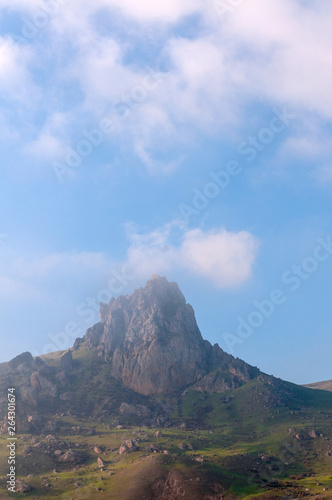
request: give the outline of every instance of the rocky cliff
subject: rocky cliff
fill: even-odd
[[[212,347],[210,343],[204,340],[197,325],[193,308],[187,303],[177,284],[168,282],[166,278],[155,275],[146,283],[145,287],[137,290],[130,296],[122,296],[101,305],[101,321],[88,330],[83,340],[76,343],[76,349],[83,345],[91,349],[97,349],[100,357],[109,364],[111,375],[122,382],[128,388],[145,395],[154,395],[171,393],[195,384],[195,390],[221,391],[237,387],[258,375],[257,370],[225,353],[216,345]]]

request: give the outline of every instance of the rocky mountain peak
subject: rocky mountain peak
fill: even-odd
[[[150,280],[145,284],[144,290],[144,294],[151,297],[155,302],[160,304],[175,303],[183,305],[187,302],[186,301],[176,282],[169,282],[165,277],[161,277],[155,274],[154,274]]]
[[[101,305],[101,322],[86,332],[85,341],[89,348],[97,348],[100,355],[104,360],[110,362],[112,375],[123,381],[126,386],[144,394],[171,392],[198,380],[205,374],[207,369],[205,344],[197,325],[193,309],[186,301],[177,284],[154,274],[144,287],[134,291],[132,295],[119,297]]]
[[[152,279],[147,282],[144,288],[136,289],[131,296],[121,296],[116,299],[112,298],[109,304],[101,304],[101,323],[108,331],[108,341],[136,342],[139,337],[150,341],[157,337],[164,338],[172,335],[193,335],[202,342],[202,338],[197,325],[192,307],[186,301],[177,284],[157,275],[153,275]]]
[[[83,340],[76,341],[74,349],[86,348],[95,349],[103,360],[109,364],[111,375],[122,382],[127,387],[141,394],[147,395],[171,393],[199,383],[197,390],[213,390],[214,386],[223,389],[235,386],[252,377],[244,363],[239,367],[233,358],[222,351],[218,346],[212,347],[210,343],[204,340],[197,325],[193,308],[186,301],[177,284],[157,275],[153,275],[146,285],[129,295],[112,298],[108,304],[101,304],[101,321],[88,330]],[[217,374],[207,376],[217,366]]]
[[[121,296],[116,299],[112,298],[109,304],[102,303],[100,308],[101,322],[106,324],[110,322],[110,317],[115,310],[122,309],[131,310],[157,312],[162,315],[166,315],[170,316],[175,314],[179,307],[185,307],[186,301],[176,282],[170,282],[165,278],[154,274],[150,280],[145,285],[145,287],[134,291],[132,295],[128,296]]]

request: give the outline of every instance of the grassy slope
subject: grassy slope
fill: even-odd
[[[224,499],[243,498],[257,498],[266,491],[271,493],[270,498],[303,498],[310,493],[313,498],[331,498],[329,491],[323,493],[323,488],[332,489],[332,456],[328,455],[332,447],[332,394],[322,391],[314,391],[277,380],[267,381],[263,377],[236,390],[221,394],[205,394],[189,390],[183,397],[174,397],[174,412],[172,417],[177,426],[162,430],[163,437],[157,439],[153,435],[156,429],[136,428],[120,430],[107,428],[108,421],[100,422],[95,419],[80,419],[69,415],[58,418],[61,422],[58,439],[64,442],[63,452],[70,448],[80,450],[88,459],[75,470],[66,464],[58,464],[54,456],[49,456],[44,448],[37,447],[29,457],[22,456],[23,444],[29,444],[31,436],[19,436],[19,475],[35,488],[32,493],[23,497],[48,499],[55,498],[77,498],[135,500],[143,498],[162,498],[160,491],[169,492],[168,498],[177,498],[177,487],[186,492],[184,498],[196,499],[203,498],[203,492],[223,492]],[[125,439],[140,437],[139,451],[121,456],[116,452]],[[99,365],[99,371],[86,380],[86,370],[80,374],[81,381],[86,382],[88,394],[104,380],[105,375]],[[100,456],[108,462],[105,471],[99,472],[96,461],[97,455],[92,451],[95,445],[104,446],[104,453]],[[0,475],[5,476],[7,467],[5,460],[5,435],[1,439],[1,462]],[[74,357],[84,356],[84,362],[93,367],[95,361],[91,352],[79,352]],[[75,425],[82,425],[82,434],[74,435],[70,428]],[[157,447],[161,453],[147,452],[145,448],[152,444]],[[115,395],[109,394],[109,398],[123,398],[114,386]],[[194,448],[182,450],[178,447],[182,442]],[[188,430],[180,430],[180,423],[187,422]],[[95,427],[96,435],[88,436],[88,430]],[[318,436],[314,439],[308,435],[313,429]],[[44,481],[50,483],[50,487],[43,486]],[[55,466],[60,473],[52,473]],[[8,498],[5,491],[0,498]],[[28,478],[29,473],[37,476]],[[76,489],[82,496],[77,496]]]
[[[153,436],[155,429],[140,429],[108,430],[101,423],[97,428],[97,436],[78,435],[67,435],[58,437],[65,442],[64,449],[74,448],[87,454],[88,460],[77,468],[64,464],[60,464],[46,455],[38,446],[30,457],[22,457],[22,439],[27,440],[26,445],[32,440],[30,436],[20,437],[19,475],[35,488],[31,494],[16,497],[41,498],[45,499],[60,498],[66,492],[66,498],[83,498],[76,495],[76,490],[87,495],[86,498],[109,498],[121,500],[134,500],[144,498],[159,498],[153,495],[156,479],[163,485],[168,474],[176,474],[178,483],[182,482],[187,491],[185,498],[203,498],[201,488],[206,492],[213,486],[219,491],[226,490],[223,498],[253,498],[265,490],[272,491],[276,496],[280,490],[284,496],[285,492],[304,498],[305,488],[309,488],[311,493],[322,493],[323,488],[332,488],[331,465],[318,450],[329,444],[323,437],[312,441],[304,447],[298,443],[296,448],[283,425],[277,425],[272,434],[263,434],[259,440],[233,441],[226,429],[214,429],[212,434],[208,431],[182,431],[178,429],[162,430],[163,438],[157,438]],[[136,437],[140,438],[139,451],[121,456],[115,451],[125,439]],[[95,445],[105,446],[105,451],[100,455],[107,463],[105,470],[101,473],[96,462],[97,455],[92,451]],[[273,459],[268,458],[267,462],[261,459],[262,454],[270,457],[274,447],[276,452],[282,441],[288,440],[287,455],[274,455]],[[162,450],[168,450],[169,454],[157,453],[147,453],[144,448],[152,444]],[[193,444],[194,450],[180,450],[179,446],[183,442]],[[6,474],[6,466],[1,465],[0,475]],[[91,422],[79,422],[86,430]],[[0,498],[10,497],[4,490]],[[195,461],[204,454],[203,463]],[[5,463],[4,456],[1,456],[1,464]],[[42,486],[46,480],[50,487]],[[48,444],[43,437],[40,442]],[[52,471],[56,467],[58,474]],[[26,477],[32,473],[35,477]],[[2,445],[5,438],[1,436]],[[4,446],[0,446],[3,454]],[[97,492],[97,487],[103,490]]]
[[[177,488],[187,493],[182,498],[192,500],[204,498],[204,491],[212,495],[222,491],[224,499],[244,498],[249,500],[271,491],[271,498],[304,498],[309,493],[315,498],[332,498],[332,454],[332,394],[326,391],[309,389],[262,376],[239,388],[220,394],[208,394],[189,390],[183,395],[175,395],[172,399],[173,409],[172,420],[175,425],[168,429],[162,429],[164,436],[160,438],[152,437],[156,429],[138,428],[119,430],[107,427],[113,420],[112,414],[124,400],[133,404],[149,404],[150,399],[123,388],[109,376],[107,364],[102,364],[94,351],[81,349],[73,353],[75,365],[65,386],[61,387],[61,392],[73,392],[72,400],[62,402],[61,415],[55,415],[57,407],[50,407],[49,418],[55,418],[59,423],[57,439],[64,442],[63,452],[70,448],[80,450],[88,459],[74,470],[73,465],[59,464],[54,456],[48,453],[45,436],[40,439],[43,446],[34,448],[31,456],[23,456],[23,446],[31,442],[32,436],[19,436],[18,474],[35,488],[31,494],[20,496],[26,498],[92,498],[127,500],[139,500],[143,497],[164,500],[160,492],[169,492],[165,499],[177,499]],[[123,440],[135,437],[139,431],[139,451],[121,456],[116,452]],[[7,472],[6,455],[6,436],[0,436],[0,474],[3,478]],[[105,471],[99,472],[96,461],[97,455],[92,451],[95,445],[105,446],[102,458],[108,462]],[[47,362],[54,367],[59,367],[61,353],[55,353]],[[84,429],[80,435],[73,434],[72,427],[79,425]],[[157,447],[161,453],[146,452],[150,443]],[[143,424],[125,417],[127,424],[135,426]],[[181,443],[190,444],[193,449],[179,449]],[[93,408],[91,418],[86,418],[86,408]],[[8,498],[7,492],[3,488],[0,498]],[[314,429],[317,435],[316,439],[308,436]],[[185,422],[188,430],[181,430],[180,425]],[[93,426],[97,435],[88,435]],[[46,480],[51,487],[42,486]],[[52,472],[55,467],[59,473]],[[323,488],[330,490],[323,493]]]

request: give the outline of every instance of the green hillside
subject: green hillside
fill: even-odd
[[[98,364],[94,351],[82,351],[74,353],[76,365],[70,375],[73,402],[65,402],[61,412],[46,417],[54,422],[56,430],[48,435],[20,435],[18,441],[20,477],[33,488],[31,492],[16,496],[20,498],[93,498],[122,500],[157,499],[222,499],[332,498],[332,394],[325,391],[315,391],[263,375],[237,389],[219,394],[212,394],[189,390],[168,398],[150,398],[136,394],[129,390],[126,394],[116,381],[110,379],[102,365]],[[172,410],[164,427],[144,426],[144,419],[126,415],[115,415],[114,410],[122,400],[130,400],[132,404],[165,405]],[[71,449],[78,453],[79,459],[71,463],[61,463],[53,452],[59,450],[62,454]],[[2,453],[0,473],[3,487],[7,466],[4,453],[7,436],[0,436]],[[120,455],[119,448],[127,440],[136,440],[134,451]],[[82,417],[84,407],[93,403],[94,415]],[[105,462],[102,472],[96,463],[99,456]],[[11,497],[4,489],[1,498]],[[101,447],[100,454],[93,450],[96,445]]]

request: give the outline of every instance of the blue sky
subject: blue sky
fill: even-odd
[[[29,349],[35,355],[68,347],[98,319],[98,302],[114,295],[130,293],[157,272],[177,282],[194,309],[204,338],[265,371],[300,384],[332,378],[330,359],[332,351],[331,281],[332,269],[331,229],[332,149],[330,138],[332,113],[331,3],[327,1],[271,0],[232,1],[178,0],[139,3],[132,0],[54,0],[47,1],[0,0],[0,125],[1,173],[0,266],[1,362]]]

